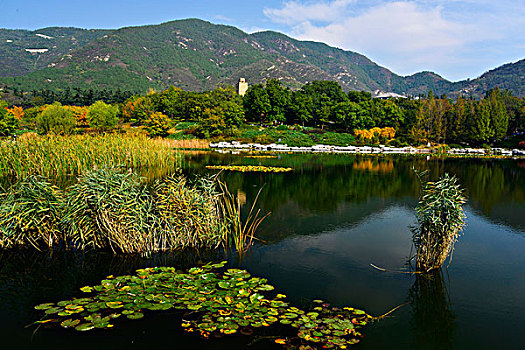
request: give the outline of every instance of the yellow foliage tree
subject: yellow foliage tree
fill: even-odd
[[[13,108],[5,108],[7,112],[7,113],[12,115],[20,122],[24,115],[24,111],[22,107],[16,106],[11,107]]]

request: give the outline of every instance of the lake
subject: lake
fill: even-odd
[[[245,216],[258,192],[262,188],[257,204],[263,213],[272,212],[259,228],[258,241],[244,257],[228,256],[229,265],[245,268],[254,275],[265,277],[294,304],[308,307],[314,299],[320,298],[338,306],[356,306],[375,316],[382,315],[399,305],[404,305],[387,317],[364,328],[365,337],[355,349],[521,349],[525,341],[525,193],[525,160],[497,159],[428,158],[424,156],[375,156],[308,154],[283,154],[270,158],[247,158],[243,156],[196,152],[187,154],[184,161],[184,172],[189,175],[217,172],[204,169],[205,165],[243,164],[292,167],[295,171],[288,173],[221,173],[231,191],[240,197]],[[140,348],[155,346],[206,349],[225,349],[250,347],[256,349],[281,348],[267,339],[242,336],[205,340],[184,333],[180,326],[180,312],[151,312],[139,321],[118,320],[114,329],[84,333],[59,329],[40,329],[34,334],[35,327],[23,328],[41,316],[32,306],[43,302],[56,301],[80,295],[79,287],[97,283],[106,276],[129,273],[140,267],[166,265],[182,268],[211,260],[222,260],[223,251],[158,254],[152,257],[114,256],[108,253],[38,252],[28,251],[0,253],[0,333],[4,346],[41,349],[71,346],[78,348]],[[457,244],[449,267],[429,278],[407,274],[407,262],[412,253],[410,226],[415,223],[414,209],[419,195],[419,181],[412,168],[428,171],[429,179],[436,179],[446,172],[457,176],[469,199],[466,205],[467,225]],[[386,272],[373,268],[372,264],[390,271]]]

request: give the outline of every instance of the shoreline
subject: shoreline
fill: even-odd
[[[216,150],[253,151],[289,152],[296,153],[326,153],[361,154],[432,154],[455,155],[490,156],[525,157],[525,150],[494,148],[489,149],[481,148],[457,148],[449,149],[444,152],[429,148],[417,148],[409,146],[405,147],[390,147],[381,145],[377,146],[338,146],[318,144],[306,147],[290,147],[285,144],[267,144],[249,143],[243,144],[235,140],[230,142],[226,142],[210,143],[209,148]]]

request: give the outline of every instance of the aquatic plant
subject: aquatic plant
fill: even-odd
[[[215,169],[231,171],[248,172],[288,172],[293,170],[292,168],[278,167],[255,166],[247,165],[224,165],[210,166],[206,166],[207,169]]]
[[[45,315],[34,324],[47,326],[58,325],[64,328],[73,328],[79,331],[88,331],[97,328],[112,328],[114,323],[118,318],[125,317],[132,320],[140,319],[152,311],[175,309],[187,311],[182,318],[181,325],[187,332],[200,334],[204,338],[208,338],[212,335],[253,334],[258,328],[281,324],[279,328],[271,328],[278,332],[292,333],[290,337],[283,337],[281,333],[272,338],[275,342],[289,347],[310,346],[319,346],[325,348],[344,348],[359,341],[362,336],[358,330],[373,318],[363,311],[349,307],[335,308],[321,300],[315,300],[313,310],[307,311],[289,305],[284,294],[275,294],[274,288],[265,278],[253,277],[246,270],[230,269],[220,272],[226,262],[216,264],[210,263],[200,267],[194,267],[185,272],[178,271],[172,267],[161,267],[138,269],[136,275],[109,276],[96,286],[86,286],[79,289],[88,296],[52,303],[46,303],[35,306],[35,309],[43,311]]]
[[[444,263],[446,259],[453,250],[455,244],[465,223],[465,214],[462,206],[466,201],[462,190],[458,184],[456,178],[447,174],[435,182],[427,182],[423,184],[422,193],[416,211],[417,225],[412,228],[413,241],[416,252],[416,271],[428,272],[434,269],[439,269]]]
[[[251,207],[247,217],[243,223],[241,219],[241,202],[239,196],[232,195],[224,183],[219,181],[219,185],[222,193],[221,209],[223,218],[226,218],[229,224],[229,228],[227,238],[227,245],[232,246],[240,253],[242,253],[251,246],[257,229],[261,223],[269,214],[269,213],[263,216],[259,216],[261,212],[259,208],[255,213],[254,211],[257,201],[262,190],[262,188],[258,191],[257,195]]]
[[[209,178],[200,178],[194,186],[189,186],[185,177],[178,175],[174,175],[157,182],[153,190],[153,200],[155,204],[155,215],[159,221],[161,236],[161,246],[174,247],[210,247],[215,248],[224,243],[228,237],[229,231],[228,221],[234,219],[222,216],[220,201],[221,195],[216,189],[216,181]]]
[[[91,171],[81,176],[77,184],[70,187],[66,193],[63,204],[64,212],[61,225],[71,244],[82,249],[93,248],[110,248],[115,252],[131,253],[157,250],[155,242],[156,235],[153,211],[153,203],[149,194],[134,173],[115,168],[104,168]]]
[[[78,182],[62,192],[44,178],[31,176],[13,186],[6,192],[0,192],[0,248],[10,248],[30,243],[36,247],[60,244],[80,249],[109,249],[116,253],[138,253],[162,251],[181,248],[216,248],[220,246],[235,246],[241,253],[251,244],[257,227],[264,218],[259,218],[258,214],[252,215],[253,207],[245,223],[241,219],[240,206],[235,204],[225,184],[217,185],[217,180],[209,178],[200,178],[192,185],[182,175],[173,175],[157,181],[151,188],[143,184],[138,176],[129,169],[117,168],[103,168],[93,170],[79,177]]]
[[[63,235],[58,224],[62,215],[61,209],[62,192],[45,178],[38,176],[30,176],[11,187],[7,192],[0,191],[0,247],[3,248],[17,246],[28,243],[37,248],[41,245],[52,246],[63,239]]]
[[[22,136],[14,141],[0,140],[0,178],[22,178],[29,175],[42,175],[52,180],[69,176],[78,176],[96,167],[100,168],[119,165],[138,170],[151,169],[175,169],[180,163],[180,156],[171,148],[170,144],[150,139],[142,135],[130,136],[115,134],[93,136],[87,135],[81,135],[65,137],[57,136]]]

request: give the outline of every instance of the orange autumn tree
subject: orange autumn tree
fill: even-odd
[[[20,122],[24,115],[24,111],[22,107],[16,106],[11,107],[13,108],[5,108],[8,114],[12,115],[13,116]]]
[[[73,114],[75,117],[77,121],[77,125],[80,126],[85,126],[89,125],[89,121],[87,117],[88,112],[88,108],[86,107],[72,106],[63,106],[67,109],[73,112]]]

